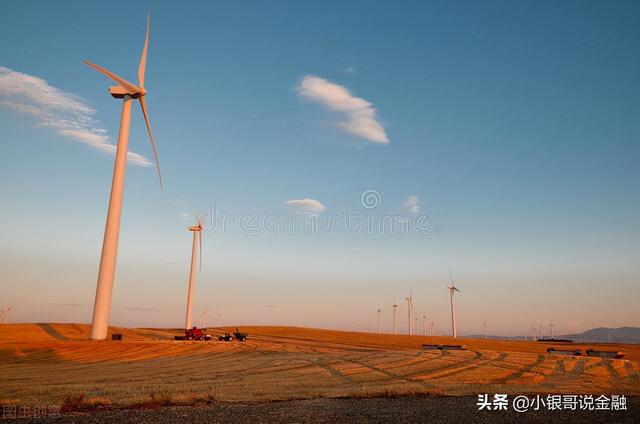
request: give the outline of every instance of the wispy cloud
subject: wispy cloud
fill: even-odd
[[[165,308],[145,307],[129,306],[125,306],[123,309],[131,311],[146,312],[165,312],[174,311],[178,311],[181,309],[169,308]]]
[[[68,307],[84,307],[87,305],[82,304],[70,303],[49,303],[52,305]]]
[[[293,206],[301,210],[306,212],[310,212],[318,214],[324,211],[326,208],[321,202],[315,199],[305,198],[303,199],[294,199],[284,202],[285,204]]]
[[[323,78],[316,76],[310,75],[303,78],[297,88],[300,95],[324,106],[330,110],[343,113],[346,120],[340,123],[340,127],[350,133],[366,139],[373,142],[388,144],[389,140],[382,125],[378,121],[376,117],[376,110],[371,103],[364,99],[354,96],[343,86],[329,81]]]
[[[95,116],[97,112],[86,100],[74,94],[65,92],[51,85],[43,79],[0,66],[0,105],[22,114],[27,115],[36,121],[38,126],[49,128],[58,135],[81,142],[104,152],[115,154],[116,146],[110,143],[110,139],[100,122]],[[152,166],[151,162],[142,155],[129,151],[128,156],[128,162],[133,165],[142,166]]]
[[[419,199],[417,195],[407,195],[401,205],[402,208],[411,212],[412,213],[416,214],[420,212],[420,210]]]
[[[349,75],[356,75],[358,72],[357,68],[353,66],[347,66],[343,68],[342,67],[342,72]]]

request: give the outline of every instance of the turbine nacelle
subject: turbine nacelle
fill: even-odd
[[[131,92],[125,88],[119,85],[115,85],[108,88],[109,93],[115,98],[121,99],[128,95],[134,99],[136,99],[147,94],[147,90],[141,89],[135,92]]]

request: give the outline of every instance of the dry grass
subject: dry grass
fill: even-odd
[[[191,403],[279,400],[307,398],[425,395],[458,395],[497,392],[510,393],[601,393],[640,394],[640,346],[612,345],[606,347],[626,351],[631,361],[546,355],[546,345],[534,342],[509,342],[461,339],[455,342],[467,344],[469,350],[443,353],[418,349],[421,343],[450,343],[453,339],[442,337],[395,336],[288,327],[242,327],[251,336],[247,342],[192,342],[171,340],[178,330],[113,328],[112,332],[124,333],[124,342],[92,342],[87,340],[89,326],[76,324],[0,324],[0,404],[59,405],[65,410],[93,410],[107,407],[126,406],[181,405]]]

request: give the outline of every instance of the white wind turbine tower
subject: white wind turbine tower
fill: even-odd
[[[199,250],[200,261],[199,259],[200,268],[201,270],[202,258],[202,242],[203,220],[201,220],[194,207],[194,212],[196,220],[196,224],[187,229],[193,233],[192,251],[189,276],[189,281],[187,302],[185,322],[185,329],[192,329],[192,317],[193,293],[195,288],[196,268],[196,257]],[[206,216],[202,219],[206,219]]]
[[[422,317],[422,332],[424,336],[428,335],[427,334],[426,314],[423,314]]]
[[[452,335],[455,339],[457,337],[456,328],[455,314],[454,301],[454,295],[455,291],[461,292],[458,288],[456,288],[453,282],[451,270],[450,271],[450,280],[451,286],[446,288],[449,290],[450,294],[451,316],[452,331]]]
[[[380,334],[380,325],[381,311],[382,311],[378,305],[377,314],[377,333]]]
[[[94,305],[90,339],[95,340],[103,340],[107,337],[118,244],[125,174],[128,151],[128,142],[132,99],[137,99],[140,104],[153,151],[162,190],[162,182],[156,149],[149,122],[145,99],[147,91],[144,87],[144,82],[149,36],[149,16],[147,16],[147,27],[145,41],[138,68],[138,85],[129,82],[107,70],[87,60],[84,63],[115,81],[117,85],[109,87],[109,91],[112,96],[123,101],[110,198],[105,229]]]
[[[11,310],[11,306],[7,306],[0,310],[0,323],[3,324],[8,324],[9,312]]]
[[[539,333],[539,338],[541,341],[544,337],[543,336],[543,327],[542,323],[539,323],[538,327]]]
[[[434,335],[434,325],[436,324],[432,321],[431,323],[430,321],[429,328],[429,335],[432,336]]]
[[[397,319],[396,321],[397,315],[397,306],[398,306],[395,302],[395,297],[394,299],[394,303],[392,306],[393,310],[392,314],[393,328],[393,334],[396,335],[397,335]]]
[[[412,293],[412,289],[411,287],[410,296],[406,298],[405,298],[407,302],[408,322],[408,334],[412,336],[412,325],[413,305]]]
[[[554,332],[553,330],[554,326],[553,322],[550,322],[549,326],[550,328],[550,338],[553,339],[554,337]]]
[[[414,329],[413,331],[415,335],[419,335],[418,328],[418,317],[415,317],[414,320]]]

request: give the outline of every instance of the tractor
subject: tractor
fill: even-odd
[[[185,336],[174,336],[175,340],[188,340],[207,341],[211,340],[212,336],[206,332],[206,328],[200,329],[194,326],[192,329],[185,329]]]
[[[247,340],[248,335],[247,333],[243,333],[239,332],[238,328],[236,328],[236,332],[234,334],[235,338],[239,341],[243,342]]]

